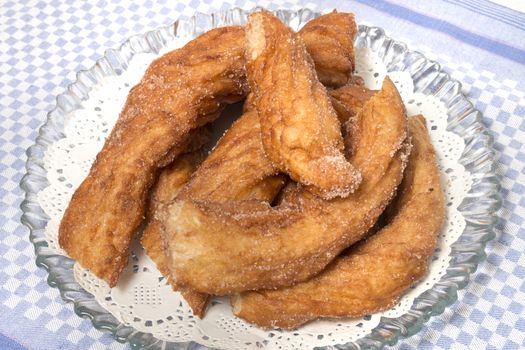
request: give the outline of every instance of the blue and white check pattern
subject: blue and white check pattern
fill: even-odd
[[[525,15],[481,0],[451,0],[410,3],[406,1],[355,1],[350,4],[342,0],[332,0],[323,2],[291,1],[280,2],[243,0],[220,2],[213,0],[196,0],[175,2],[146,0],[121,3],[115,0],[92,2],[67,0],[59,4],[43,1],[23,1],[7,0],[0,4],[0,192],[2,206],[0,214],[0,349],[80,349],[129,348],[107,335],[94,329],[89,321],[75,316],[71,305],[62,301],[57,290],[47,286],[45,271],[36,267],[33,248],[28,239],[28,230],[20,224],[20,205],[23,194],[18,185],[25,170],[25,151],[35,140],[38,128],[45,120],[46,113],[54,106],[54,97],[75,79],[75,71],[90,67],[105,49],[115,47],[129,36],[168,24],[180,17],[190,17],[195,11],[210,12],[223,8],[238,6],[248,9],[257,5],[273,9],[306,7],[320,11],[334,8],[355,12],[360,21],[381,26],[394,38],[411,42],[409,48],[418,48],[428,57],[437,59],[457,79],[463,82],[464,91],[484,115],[483,121],[495,137],[495,147],[499,157],[498,172],[501,177],[503,204],[495,240],[487,246],[487,260],[481,264],[466,289],[459,292],[459,301],[439,316],[434,318],[415,336],[395,346],[400,349],[457,348],[517,349],[525,347],[525,200],[522,194],[525,189],[525,33],[524,29]]]

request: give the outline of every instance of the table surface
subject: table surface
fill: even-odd
[[[66,0],[61,2],[4,0],[0,5],[0,190],[1,201],[0,224],[0,349],[121,349],[129,346],[117,342],[109,335],[94,329],[89,321],[75,316],[71,305],[62,301],[57,290],[47,286],[45,271],[36,267],[33,248],[28,238],[28,229],[20,224],[20,207],[23,196],[19,183],[25,171],[25,151],[34,141],[47,113],[55,104],[54,97],[75,79],[75,71],[88,68],[109,48],[113,48],[130,36],[173,22],[177,18],[191,16],[196,11],[209,12],[232,7],[252,8],[256,5],[272,9],[281,8],[295,9],[305,7],[319,11],[335,8],[356,13],[357,21],[382,26],[389,35],[424,53],[427,57],[437,59],[452,76],[462,82],[464,92],[483,114],[483,121],[493,134],[498,158],[497,171],[501,178],[502,209],[498,213],[501,219],[496,229],[496,239],[487,245],[487,260],[481,263],[468,286],[459,293],[459,300],[441,315],[430,320],[417,335],[402,341],[394,347],[402,349],[451,348],[517,349],[525,346],[525,224],[525,199],[523,195],[525,183],[525,14],[484,0],[399,1],[289,1],[281,2],[242,0],[231,1],[197,0],[172,2],[146,0],[127,2],[109,0],[89,1]],[[499,2],[523,11],[523,2],[508,0]]]

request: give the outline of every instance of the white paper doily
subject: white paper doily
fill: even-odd
[[[209,347],[231,349],[293,349],[338,344],[356,340],[364,336],[377,326],[382,316],[397,317],[409,311],[414,299],[440,279],[449,265],[450,245],[458,239],[465,226],[464,217],[456,210],[471,187],[471,177],[459,162],[464,146],[463,139],[447,130],[447,108],[436,97],[415,93],[411,76],[406,72],[392,72],[388,74],[398,88],[405,103],[408,115],[422,114],[426,117],[432,141],[437,151],[444,187],[446,191],[447,219],[427,277],[407,292],[393,309],[356,319],[321,320],[312,322],[294,331],[263,331],[233,316],[228,298],[214,298],[205,318],[201,320],[193,316],[191,310],[179,293],[174,292],[144,252],[138,243],[134,243],[129,263],[122,276],[117,287],[110,289],[105,283],[75,263],[74,276],[80,285],[95,296],[96,300],[122,322],[140,331],[150,333],[160,339],[173,342],[196,341]],[[130,90],[141,78],[150,62],[159,55],[141,53],[132,59],[127,69],[120,76],[107,77],[90,92],[90,98],[82,103],[83,108],[70,113],[66,118],[64,132],[66,136],[48,147],[44,160],[49,186],[37,194],[39,203],[50,219],[46,227],[46,237],[50,248],[63,256],[65,252],[58,247],[58,227],[64,211],[73,193],[87,174],[92,163],[115,122]],[[387,70],[379,57],[369,49],[356,49],[356,73],[364,78],[367,88],[379,89]],[[175,40],[169,47],[162,50],[160,54],[181,46],[191,38],[187,37]]]

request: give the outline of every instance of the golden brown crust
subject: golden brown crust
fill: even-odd
[[[377,91],[370,90],[361,85],[360,86],[358,81],[357,84],[347,85],[336,90],[332,90],[330,93],[332,98],[332,104],[338,115],[340,121],[343,126],[343,131],[345,147],[345,153],[348,159],[356,151],[355,148],[358,145],[357,134],[349,138],[347,134],[351,134],[354,122],[354,118],[364,105]]]
[[[258,153],[251,144],[251,140],[260,138],[260,127],[257,114],[249,107],[246,112],[236,121],[218,142],[214,149],[199,168],[198,172],[182,191],[181,196],[191,197],[193,199],[199,199],[220,202],[224,202],[228,200],[247,199],[271,200],[284,184],[284,177],[279,175],[277,170],[264,154]],[[223,164],[243,164],[242,170],[236,167],[233,172]],[[272,191],[263,191],[262,187],[276,185]],[[262,198],[256,194],[261,191],[266,192]],[[272,177],[276,180],[268,181],[268,177]]]
[[[293,329],[310,320],[322,317],[358,317],[374,312],[387,309],[395,305],[403,292],[426,274],[429,258],[433,253],[444,219],[444,199],[434,150],[429,140],[423,117],[410,118],[410,130],[414,147],[396,200],[391,206],[387,225],[373,236],[351,248],[324,271],[310,280],[291,287],[276,290],[249,292],[236,295],[232,300],[234,312],[237,316],[264,328],[278,328]]]
[[[370,90],[363,86],[358,84],[348,84],[338,89],[330,91],[331,99],[332,103],[342,125],[356,116],[358,112],[364,105],[377,91],[375,90]]]
[[[261,125],[261,138],[266,155],[281,171],[286,173],[294,180],[305,185],[310,185],[313,192],[327,199],[346,196],[357,188],[361,180],[361,176],[354,166],[345,159],[343,152],[344,148],[340,124],[325,87],[318,81],[313,62],[301,38],[274,16],[267,11],[250,14],[246,30],[246,67],[248,81],[255,100],[254,105],[258,113]],[[307,31],[319,29],[314,26]]]
[[[204,158],[203,153],[196,149],[194,152],[181,155],[168,167],[162,171],[157,182],[154,186],[150,196],[146,227],[141,238],[141,243],[149,257],[153,260],[161,274],[166,278],[174,290],[180,291],[183,296],[190,306],[194,314],[199,317],[203,317],[207,307],[209,299],[209,295],[179,288],[171,277],[167,264],[165,249],[162,238],[162,227],[160,222],[155,218],[155,214],[160,208],[173,200],[181,189],[187,182],[194,171]],[[202,145],[206,138],[200,133],[196,135],[196,140],[201,140],[198,144]]]
[[[354,70],[355,64],[353,40],[357,32],[357,26],[353,14],[349,13],[339,13],[334,11],[309,22],[301,29],[300,34],[301,39],[303,40],[314,63],[319,81],[326,86],[337,88],[347,84]]]
[[[238,101],[246,95],[247,89],[244,65],[244,30],[240,27],[226,27],[212,30],[193,40],[182,48],[166,54],[152,63],[140,83],[131,90],[125,105],[113,130],[95,161],[88,176],[75,192],[60,224],[59,235],[60,246],[74,259],[112,286],[116,284],[118,277],[128,260],[128,250],[131,239],[144,217],[148,191],[154,181],[159,168],[169,163],[186,148],[190,131],[204,124],[217,116],[225,104]]]
[[[194,171],[204,158],[201,152],[194,152],[185,154],[176,159],[173,164],[162,171],[151,195],[147,224],[142,237],[141,242],[147,253],[154,262],[161,273],[168,281],[174,290],[179,291],[188,303],[196,316],[203,318],[211,295],[197,292],[191,289],[178,286],[171,276],[168,266],[163,238],[163,228],[161,223],[155,216],[163,207],[175,199]],[[280,175],[261,177],[255,178],[253,182],[237,190],[236,183],[246,178],[246,173],[236,174],[236,181],[232,181],[232,174],[215,173],[215,164],[224,156],[224,152],[215,152],[201,167],[201,177],[194,182],[192,187],[186,187],[185,192],[197,197],[213,198],[213,200],[221,202],[231,199],[245,198],[271,201],[276,195],[284,184],[285,178]],[[252,157],[249,149],[238,147],[245,137],[251,137],[259,131],[255,128],[238,132],[236,140],[229,140],[228,144],[237,146],[233,148],[229,147],[227,157],[233,162],[235,157],[243,157],[247,161],[263,164],[267,159]],[[254,113],[247,112],[246,118],[257,117]],[[252,178],[255,173],[251,172]],[[247,132],[250,136],[243,134]]]
[[[133,88],[116,125],[87,177],[75,193],[62,220],[59,231],[59,243],[71,257],[113,286],[126,264],[130,240],[143,217],[145,208],[144,202],[149,188],[154,181],[157,169],[169,163],[187,147],[189,130],[216,117],[226,103],[237,101],[244,97],[247,91],[244,67],[244,30],[240,27],[226,27],[212,30],[187,44],[184,48],[169,53],[155,61],[150,67],[139,85]],[[339,20],[336,25],[343,26],[352,24]],[[323,16],[311,22],[322,21]]]
[[[388,203],[401,179],[406,154],[401,150],[406,138],[406,120],[404,108],[397,90],[390,80],[386,79],[382,90],[369,100],[357,117],[356,130],[360,144],[351,160],[363,173],[363,184],[355,193],[344,199],[324,200],[311,194],[300,186],[288,192],[278,207],[270,207],[268,202],[250,200],[221,203],[194,197],[183,192],[161,217],[165,227],[166,241],[168,245],[170,270],[179,285],[212,294],[227,294],[240,291],[291,285],[309,278],[318,273],[344,249],[364,236]],[[220,174],[240,174],[247,168],[240,157],[222,162],[213,170]],[[213,160],[213,153],[220,152],[228,140],[233,140],[241,123],[250,123],[243,116],[226,134],[209,157]],[[244,146],[259,154],[265,155],[260,139],[252,137],[243,139]],[[207,159],[189,182],[188,187],[200,180],[201,170],[207,164]],[[252,123],[246,129],[256,127],[256,119],[252,117]]]
[[[186,187],[185,191],[194,198],[206,198],[221,201],[233,199],[272,201],[285,183],[285,178],[280,175],[272,175],[276,170],[264,155],[244,146],[248,144],[250,139],[257,138],[260,132],[258,117],[249,107],[250,101],[245,102],[246,113],[241,117],[240,125],[232,126],[235,130],[224,135],[224,140],[219,141],[220,146],[211,154],[209,159],[199,171],[200,175],[191,185]],[[197,152],[183,155],[176,159],[172,165],[163,170],[152,192],[148,214],[148,222],[143,234],[141,242],[147,253],[157,266],[162,275],[167,278],[175,291],[181,289],[172,279],[167,265],[165,251],[162,242],[161,225],[154,216],[161,206],[169,203],[176,197],[180,190],[186,183],[202,159],[202,155]],[[331,96],[336,96],[340,99],[332,98],[332,103],[338,102],[344,109],[345,116],[340,116],[344,122],[347,115],[355,115],[363,107],[364,101],[363,94],[371,97],[372,93],[364,92],[363,88],[356,89],[346,86],[331,92]],[[192,309],[194,314],[202,318],[208,305],[209,295],[188,289],[180,291]],[[217,171],[217,164],[223,163],[224,159],[232,163],[236,161],[243,164],[252,164],[257,166],[248,166],[242,174],[235,174],[236,181],[231,182],[232,174]],[[197,140],[195,148],[204,143],[202,133],[198,132],[192,140]],[[235,157],[245,157],[234,161]]]
[[[226,104],[242,99],[247,93],[242,40],[244,29],[237,27],[214,29],[181,48],[153,62],[142,81],[131,92],[119,119],[86,179],[75,193],[61,223],[59,241],[68,254],[113,286],[126,263],[130,240],[147,211],[148,223],[141,242],[174,289],[180,291],[198,317],[203,317],[211,294],[242,292],[231,300],[236,314],[263,327],[293,328],[318,317],[358,316],[391,307],[406,288],[426,273],[428,257],[433,251],[443,219],[443,200],[437,171],[430,175],[435,159],[421,116],[410,121],[416,148],[395,202],[385,212],[390,224],[368,239],[366,234],[390,200],[400,181],[410,147],[406,137],[404,110],[395,86],[387,79],[382,90],[373,97],[374,92],[354,86],[331,92],[332,100],[317,79],[314,64],[320,81],[333,88],[360,80],[351,76],[354,68],[352,41],[357,29],[352,15],[333,13],[310,22],[297,35],[266,12],[252,15],[248,29],[248,73],[254,97],[244,115],[226,134],[205,163],[177,198],[201,157],[198,153],[179,155],[200,147],[200,140],[192,141],[193,131],[216,117]],[[175,160],[173,164],[162,173],[146,207],[148,191],[161,167]],[[307,186],[290,183],[281,191],[287,178],[279,172],[284,171]],[[363,238],[367,239],[338,256],[346,247]],[[339,122],[345,123],[343,144]],[[277,290],[242,291],[263,288],[284,288]],[[364,184],[357,189],[362,172]],[[357,288],[342,288],[350,284]]]
[[[144,216],[146,195],[154,180],[158,169],[168,164],[187,147],[189,130],[212,120],[221,111],[224,105],[241,99],[247,94],[244,65],[244,30],[240,27],[226,27],[209,31],[180,49],[167,54],[155,61],[150,67],[139,85],[133,88],[116,125],[87,177],[75,193],[63,217],[59,231],[59,243],[71,257],[113,286],[127,261],[130,240]],[[339,31],[347,31],[344,26],[352,26],[351,22],[338,20]],[[312,22],[324,21],[322,16]],[[277,185],[280,179],[273,180]]]
[[[256,127],[236,133],[237,140],[231,140],[226,144],[235,145],[235,149],[221,148],[223,152],[215,152],[205,167],[201,168],[201,182],[195,181],[192,188],[185,189],[194,197],[208,198],[218,201],[224,201],[230,199],[257,199],[271,202],[285,182],[285,176],[276,174],[276,169],[267,160],[257,153],[253,154],[250,149],[238,145],[244,145],[244,138],[259,137],[260,129],[257,122]],[[166,264],[166,258],[162,244],[160,223],[154,218],[154,214],[160,206],[168,203],[177,195],[180,189],[190,176],[191,157],[189,164],[183,155],[181,159],[177,159],[172,166],[162,172],[158,181],[153,190],[148,218],[148,222],[142,238],[142,242],[144,247],[161,272],[168,280],[176,291],[180,289],[173,281]],[[342,32],[348,32],[355,25],[352,14],[338,14],[338,20],[328,25],[325,18],[331,14],[319,17],[309,22],[311,26],[305,26],[301,32],[308,32],[309,37],[321,39],[324,33],[328,34],[335,31]],[[240,154],[246,160],[258,166],[250,166],[241,174],[217,174],[214,167],[214,163],[219,162],[222,157],[227,157],[231,161]],[[209,295],[186,289],[181,292],[195,314],[200,317],[204,315],[209,299]],[[316,54],[324,60],[322,66],[341,77],[346,76],[346,81],[350,73],[336,56],[333,58]],[[348,59],[353,60],[353,47],[350,38],[350,48],[347,39],[339,36],[337,40],[329,39],[331,44],[338,47],[337,53]],[[200,148],[206,139],[206,134],[199,129],[192,138],[191,150]],[[310,53],[315,54],[315,50],[329,48],[317,46],[312,39],[307,45]],[[245,103],[245,112],[252,113],[245,118],[258,118],[253,111],[249,112],[252,98]],[[236,183],[243,183],[240,192],[236,188]],[[236,177],[236,182],[231,182],[232,176]],[[347,58],[349,51],[352,56]]]

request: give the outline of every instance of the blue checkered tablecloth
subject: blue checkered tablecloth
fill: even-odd
[[[2,0],[0,6],[0,229],[0,349],[76,349],[129,348],[108,335],[93,328],[90,321],[75,316],[71,305],[62,301],[57,290],[47,286],[45,271],[36,267],[33,248],[28,238],[28,230],[20,224],[22,192],[18,185],[25,171],[25,151],[35,140],[39,127],[54,104],[54,97],[75,79],[75,71],[88,68],[109,48],[113,48],[130,36],[170,23],[180,17],[190,17],[195,11],[208,12],[236,6],[249,9],[257,5],[273,9],[306,7],[318,11],[335,8],[356,13],[358,21],[383,27],[389,35],[441,62],[453,77],[463,82],[464,91],[483,114],[483,121],[495,136],[495,147],[499,157],[497,170],[502,180],[503,207],[499,213],[501,220],[497,227],[496,239],[487,246],[487,260],[481,264],[467,287],[459,293],[459,300],[441,315],[430,320],[417,335],[395,345],[401,349],[473,349],[516,349],[525,347],[525,199],[524,194],[525,178],[525,14],[483,0],[397,1],[334,0],[320,1],[287,1],[281,2],[242,0],[231,1],[189,0],[175,2],[144,0],[129,2],[112,0],[86,1],[75,0],[53,1]]]

